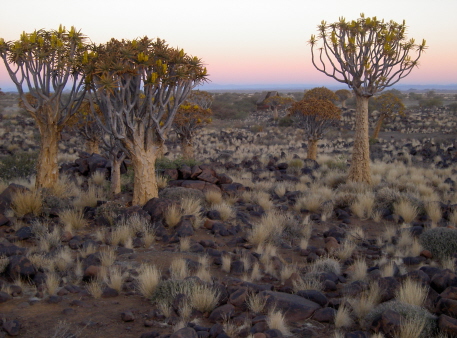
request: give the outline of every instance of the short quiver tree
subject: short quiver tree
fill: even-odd
[[[293,97],[274,95],[276,96],[271,96],[267,98],[264,102],[266,105],[270,106],[271,110],[273,110],[273,118],[274,120],[278,120],[279,116],[278,109],[288,109],[295,101]]]
[[[298,127],[302,128],[308,141],[307,158],[309,159],[316,160],[317,156],[317,149],[318,141],[322,139],[329,127],[341,118],[341,114],[340,109],[335,106],[330,100],[313,98],[307,98],[294,103],[289,109],[289,114],[295,122]]]
[[[373,139],[377,139],[382,126],[385,119],[393,117],[397,114],[403,116],[405,115],[405,106],[402,101],[398,96],[391,92],[385,92],[379,96],[374,98],[374,105],[376,109],[379,113],[379,117],[376,123],[372,136]]]
[[[179,108],[173,123],[173,128],[177,135],[181,143],[181,148],[183,159],[195,159],[193,142],[195,133],[197,129],[211,122],[212,112],[210,108],[212,100],[205,100],[195,99],[194,91],[190,96],[188,101],[184,102]],[[198,98],[204,95],[200,93],[207,93],[198,91]],[[196,103],[197,102],[201,103],[203,107]],[[211,97],[213,97],[208,93]]]
[[[121,143],[132,163],[134,172],[134,180],[133,205],[144,204],[150,199],[159,195],[155,173],[155,162],[163,143],[172,127],[173,121],[179,107],[186,99],[195,86],[206,80],[206,69],[199,58],[189,56],[182,50],[170,47],[164,40],[158,39],[153,41],[145,37],[130,41],[113,39],[107,43],[95,47],[95,52],[90,55],[86,69],[91,94],[89,98],[99,106],[104,118],[103,126],[106,132]]]
[[[69,31],[60,25],[59,30],[38,30],[28,34],[23,32],[19,40],[6,42],[0,38],[0,55],[3,60],[9,75],[18,90],[21,106],[29,112],[37,124],[40,134],[40,151],[37,166],[36,188],[52,188],[58,179],[58,165],[57,160],[58,148],[61,132],[71,117],[77,112],[85,94],[84,75],[81,71],[82,63],[87,55],[87,48],[84,35],[73,27]]]
[[[341,103],[341,108],[345,109],[346,108],[346,102],[350,97],[351,99],[352,95],[350,91],[346,89],[341,89],[336,91],[335,92],[335,93]]]
[[[362,13],[359,19],[347,22],[343,17],[337,22],[328,25],[324,20],[318,27],[319,33],[317,38],[313,34],[309,41],[312,53],[312,63],[318,70],[340,82],[346,84],[353,90],[356,99],[355,126],[355,133],[351,164],[347,180],[371,183],[368,124],[368,101],[370,97],[406,77],[418,63],[419,58],[426,48],[425,39],[420,45],[416,44],[414,39],[406,40],[406,26],[405,21],[401,24],[391,21],[387,22],[381,21],[376,18],[365,18]],[[318,40],[322,40],[322,47],[317,47]],[[417,52],[413,59],[409,54],[413,52]]]

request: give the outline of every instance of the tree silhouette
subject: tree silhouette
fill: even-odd
[[[278,108],[282,108],[286,109],[290,107],[295,101],[295,99],[291,97],[275,95],[276,96],[271,96],[264,101],[264,103],[270,107],[273,111],[273,119],[276,120],[278,119]]]
[[[319,140],[322,139],[329,127],[341,118],[341,114],[340,109],[335,106],[330,100],[311,97],[294,103],[289,109],[289,114],[292,118],[297,126],[303,129],[308,141],[307,159],[317,160],[317,145]],[[319,91],[322,92],[321,88]]]
[[[77,112],[85,94],[84,80],[85,78],[81,71],[82,64],[87,56],[87,48],[84,35],[73,27],[68,31],[61,25],[58,30],[39,30],[28,34],[24,32],[19,40],[6,42],[0,38],[0,54],[9,75],[18,90],[22,107],[28,111],[36,122],[41,136],[40,143],[40,151],[37,166],[36,188],[51,188],[57,182],[58,174],[57,156],[60,133],[72,115]]]
[[[391,91],[383,93],[379,96],[374,98],[374,105],[377,111],[378,110],[380,114],[377,122],[373,132],[372,138],[377,139],[379,135],[380,130],[385,119],[393,117],[396,114],[403,116],[405,115],[405,107],[401,99]]]
[[[346,108],[346,100],[352,97],[352,95],[350,91],[346,89],[339,89],[341,90],[337,90],[335,93],[338,97],[338,98],[341,103],[341,108]]]
[[[425,40],[420,44],[416,44],[414,39],[406,40],[406,23],[399,24],[393,21],[386,22],[379,20],[375,17],[366,19],[362,13],[359,19],[350,21],[340,18],[338,22],[328,24],[324,21],[318,26],[319,36],[312,35],[310,41],[312,56],[312,62],[316,69],[339,82],[347,84],[353,91],[356,99],[355,125],[355,136],[351,164],[348,176],[348,180],[371,183],[368,124],[368,101],[370,97],[388,87],[393,85],[408,75],[417,64],[420,57],[426,48]],[[318,41],[322,41],[322,47],[317,47]],[[415,58],[410,56],[411,52],[416,52]]]
[[[179,107],[185,100],[195,86],[206,80],[207,74],[200,59],[187,55],[182,51],[168,46],[164,40],[158,39],[153,41],[145,37],[137,40],[120,40],[113,39],[107,43],[95,47],[95,53],[89,55],[86,70],[90,86],[92,108],[96,104],[100,107],[104,120],[102,124],[107,133],[122,144],[132,162],[134,173],[134,183],[133,204],[144,204],[150,199],[159,195],[155,173],[155,162],[163,143],[167,136]]]

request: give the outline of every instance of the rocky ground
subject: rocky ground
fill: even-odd
[[[167,143],[168,159],[159,165],[160,195],[143,206],[131,206],[132,175],[127,162],[123,176],[123,192],[112,198],[109,193],[109,162],[101,155],[83,153],[81,140],[69,133],[64,135],[61,150],[61,181],[55,190],[34,194],[32,181],[24,179],[9,179],[0,188],[0,335],[26,337],[429,337],[457,336],[457,276],[456,271],[457,227],[457,152],[455,146],[455,118],[443,111],[436,111],[446,121],[440,124],[422,120],[429,112],[417,112],[413,120],[391,124],[372,147],[373,184],[369,186],[344,182],[352,144],[349,114],[344,126],[330,132],[320,145],[318,162],[306,160],[306,147],[301,132],[291,127],[279,127],[260,113],[241,123],[232,121],[229,128],[217,124],[200,132],[196,144],[197,162],[186,162],[179,159],[179,146],[172,139]],[[3,155],[36,150],[32,121],[26,117],[3,115]]]

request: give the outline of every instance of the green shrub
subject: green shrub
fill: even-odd
[[[446,257],[451,256],[457,251],[457,230],[449,228],[438,227],[436,228],[428,229],[421,234],[420,238],[420,242],[424,249],[428,250],[436,257],[441,259]]]
[[[162,302],[167,303],[171,305],[175,297],[179,294],[184,294],[189,296],[193,291],[195,285],[194,281],[190,280],[182,280],[168,279],[170,280],[161,281],[157,287],[151,299],[152,303],[158,303]]]
[[[200,201],[204,201],[205,197],[203,193],[199,190],[190,188],[176,187],[168,187],[159,192],[159,197],[162,198],[168,199],[179,202],[184,198],[187,198],[196,199]]]
[[[425,322],[424,328],[421,334],[418,338],[424,338],[433,337],[437,326],[436,318],[437,317],[430,313],[424,308],[414,305],[402,303],[398,301],[388,301],[377,306],[370,311],[366,316],[364,320],[364,326],[368,329],[375,318],[380,315],[387,310],[392,310],[398,313],[403,316],[405,320],[412,320],[418,323]]]
[[[19,152],[13,155],[8,155],[0,157],[0,180],[8,181],[14,178],[27,178],[31,176],[36,174],[36,164],[38,156],[38,152]]]
[[[289,117],[283,117],[278,120],[278,126],[281,127],[289,127],[293,125],[294,123],[294,121]]]

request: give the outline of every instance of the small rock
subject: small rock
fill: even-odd
[[[125,322],[130,322],[135,320],[135,317],[132,311],[126,311],[121,313],[121,319]]]

